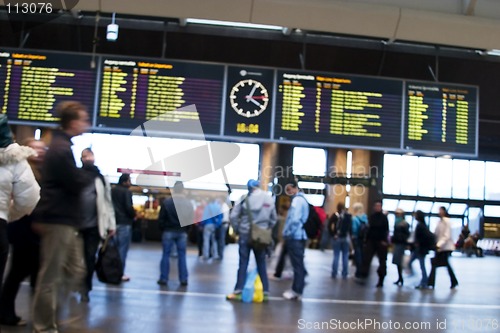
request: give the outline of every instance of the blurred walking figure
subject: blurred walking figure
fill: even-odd
[[[215,198],[204,208],[202,226],[203,224],[203,256],[204,260],[208,260],[211,258],[216,260],[220,259],[218,251],[218,246],[216,236],[216,232],[217,228],[221,225],[223,216],[221,203],[219,199]]]
[[[89,147],[82,151],[81,155],[82,169],[87,172],[90,182],[84,189],[81,196],[82,214],[82,218],[81,231],[83,239],[84,249],[84,257],[87,270],[84,287],[81,291],[81,302],[89,302],[89,293],[92,289],[92,281],[95,268],[97,250],[100,240],[115,234],[116,224],[114,211],[111,196],[111,186],[108,180],[101,174],[99,169],[95,165],[95,157],[93,152]]]
[[[434,288],[435,284],[436,267],[447,267],[450,278],[451,285],[450,288],[453,289],[458,286],[458,282],[454,272],[449,262],[449,258],[456,247],[451,237],[451,225],[448,213],[445,207],[440,207],[439,212],[440,219],[437,225],[434,233],[436,238],[436,256],[431,260],[432,266],[428,281],[428,286]]]
[[[132,237],[132,226],[136,214],[133,206],[132,197],[132,193],[129,189],[131,185],[130,174],[122,174],[117,185],[111,190],[113,206],[114,207],[116,222],[116,234],[115,238],[122,262],[124,271],[125,271],[126,260]],[[129,281],[130,277],[124,274],[121,281]]]
[[[350,249],[350,236],[352,228],[352,220],[351,215],[347,213],[344,203],[339,203],[337,206],[337,212],[331,216],[328,223],[330,232],[332,237],[332,245],[334,257],[333,259],[331,276],[334,280],[337,278],[340,254],[342,256],[342,278],[346,279],[348,275],[348,261]]]
[[[260,183],[256,180],[249,180],[247,184],[248,188],[248,195],[241,201],[235,205],[230,215],[231,222],[235,230],[239,235],[239,266],[237,276],[237,281],[233,293],[226,297],[230,300],[241,300],[241,296],[246,279],[251,249],[255,256],[258,272],[262,282],[264,294],[264,300],[267,300],[269,292],[269,285],[266,264],[266,249],[252,246],[250,233],[252,228],[272,229],[276,223],[277,217],[274,201],[269,195],[260,188]]]
[[[402,286],[404,282],[403,277],[403,260],[405,251],[408,243],[407,242],[409,235],[410,237],[409,225],[405,219],[405,212],[401,208],[397,208],[395,212],[396,220],[395,218],[394,233],[392,238],[393,248],[393,264],[397,265],[398,276],[398,280],[394,282],[394,284]]]
[[[0,283],[2,282],[9,249],[8,231],[7,221],[16,221],[31,213],[39,200],[40,188],[28,163],[27,159],[37,155],[32,148],[20,146],[13,142],[12,134],[5,115],[0,115]],[[14,301],[20,285],[13,280],[20,280],[15,276],[22,275],[26,277],[29,273],[19,272],[24,264],[28,270],[33,267],[33,263],[19,261],[24,258],[16,245],[14,253],[16,266],[11,268],[8,277],[9,284],[4,284],[3,291],[0,287],[1,301],[0,323],[7,325],[22,325],[27,323],[15,315]],[[15,222],[16,226],[25,224],[21,222]],[[22,236],[28,238],[28,234]],[[17,290],[12,289],[17,286]]]
[[[366,243],[364,248],[362,269],[359,275],[358,282],[365,283],[369,275],[372,261],[374,255],[377,255],[379,262],[379,266],[377,270],[378,278],[377,288],[382,288],[387,271],[387,263],[388,241],[389,229],[387,217],[382,210],[382,201],[376,201],[373,208],[374,213],[369,218],[369,225],[366,238]]]
[[[428,280],[425,259],[429,251],[435,248],[435,240],[434,236],[430,231],[427,226],[425,222],[425,214],[419,210],[415,212],[415,219],[418,223],[416,227],[415,234],[415,247],[414,254],[419,261],[422,275],[419,285],[415,288],[419,289],[423,288],[427,288]]]
[[[194,209],[189,199],[184,194],[184,185],[180,180],[174,184],[172,196],[162,202],[158,221],[160,230],[162,231],[162,241],[163,251],[160,266],[160,279],[156,282],[160,285],[165,285],[168,283],[170,267],[170,255],[174,244],[177,249],[178,271],[179,279],[181,286],[187,286],[188,282],[188,273],[186,261],[187,237],[187,232],[188,228],[181,226],[181,221],[193,221],[194,215]]]
[[[287,215],[283,232],[283,236],[285,240],[285,246],[293,268],[294,275],[291,289],[284,292],[283,297],[290,300],[300,300],[305,286],[305,279],[306,271],[304,263],[305,246],[307,237],[304,227],[309,215],[309,206],[307,201],[302,192],[300,192],[297,182],[294,180],[285,186],[285,193],[291,197],[291,205]]]
[[[363,260],[363,246],[365,241],[368,224],[368,220],[367,216],[364,212],[364,208],[363,204],[358,202],[353,205],[352,230],[352,241],[354,252],[354,261],[356,269],[356,276],[358,275],[361,269],[362,264]]]
[[[89,117],[85,107],[80,102],[69,101],[58,104],[56,113],[60,118],[61,129],[53,132],[52,140],[43,164],[41,198],[36,210],[34,227],[41,235],[41,261],[36,290],[33,302],[33,329],[35,333],[46,332],[58,332],[57,318],[58,298],[58,293],[64,282],[68,291],[75,290],[81,290],[86,270],[83,260],[83,244],[79,229],[81,222],[80,195],[89,182],[89,178],[83,170],[77,168],[71,148],[71,138],[83,134],[89,127]]]

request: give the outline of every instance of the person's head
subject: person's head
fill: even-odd
[[[352,207],[353,213],[353,215],[358,216],[358,215],[362,215],[364,212],[364,207],[362,203],[358,202],[356,203],[354,203]]]
[[[121,175],[119,179],[118,184],[125,187],[130,187],[131,185],[131,181],[130,174],[125,174],[125,173]]]
[[[424,223],[425,225],[425,215],[421,210],[417,210],[414,214],[415,220],[419,222],[420,223]]]
[[[373,210],[375,213],[379,213],[382,212],[382,201],[380,200],[376,200],[378,201],[375,201],[373,206]]]
[[[405,213],[405,211],[403,209],[399,208],[398,207],[395,211],[395,216],[400,218],[404,217]]]
[[[299,189],[297,181],[293,180],[290,180],[285,186],[284,190],[286,195],[291,196],[292,196],[296,195],[299,191]]]
[[[254,191],[255,189],[260,187],[260,184],[258,180],[251,179],[247,182],[247,186],[248,190],[250,193]]]
[[[93,151],[92,152],[91,148],[86,148],[82,151],[81,156],[81,161],[83,164],[84,165],[94,165],[95,161],[95,157]]]
[[[31,156],[27,159],[31,162],[36,163],[42,163],[44,159],[46,151],[47,151],[47,147],[44,141],[37,140],[32,137],[30,137],[23,140],[22,145],[27,146],[35,150],[35,151],[37,155],[35,156]]]
[[[58,104],[56,108],[56,113],[60,119],[60,123],[62,130],[72,137],[80,135],[86,132],[90,126],[90,121],[89,116],[87,110],[85,106],[79,102],[73,101],[65,101]]]
[[[337,211],[338,213],[342,213],[346,208],[345,209],[345,204],[343,202],[339,202],[337,205]]]
[[[7,116],[3,114],[0,114],[0,148],[4,148],[8,146],[13,143],[13,136],[10,128],[8,122]]]
[[[449,217],[449,215],[446,208],[443,206],[442,205],[439,209],[439,217],[443,218],[444,217]]]
[[[173,193],[178,194],[182,194],[184,191],[184,186],[182,181],[176,181],[173,187]]]

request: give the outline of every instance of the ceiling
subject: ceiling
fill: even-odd
[[[496,0],[357,0],[182,0],[148,0],[119,2],[110,0],[65,0],[66,7],[87,11],[115,12],[121,14],[175,18],[198,18],[277,25],[293,29],[298,28],[304,30],[380,38],[390,41],[410,41],[431,44],[455,46],[483,50],[500,49],[500,1]]]

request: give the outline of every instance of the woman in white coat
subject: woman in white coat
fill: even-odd
[[[451,237],[451,225],[449,217],[445,207],[440,207],[439,212],[440,220],[434,232],[436,240],[436,256],[431,260],[432,266],[428,281],[428,286],[434,288],[435,284],[435,273],[437,267],[447,267],[451,283],[451,289],[453,289],[459,284],[453,270],[449,262],[449,258],[451,254],[455,249],[454,243]]]
[[[0,115],[0,278],[3,279],[3,275],[8,254],[9,245],[7,235],[7,222],[17,220],[25,215],[30,214],[35,207],[39,199],[40,188],[27,161],[28,156],[36,155],[34,150],[28,147],[19,146],[17,143],[13,143],[12,135],[5,115]]]

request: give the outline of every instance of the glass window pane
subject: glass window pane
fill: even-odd
[[[436,170],[435,172],[436,159],[429,157],[419,157],[418,184],[418,195],[423,196],[434,197],[435,193],[435,178]]]
[[[461,218],[450,218],[451,230],[451,239],[455,242],[457,241],[460,234],[463,226],[463,222]]]
[[[425,213],[429,213],[431,210],[434,203],[429,201],[419,201],[416,203],[415,210],[420,210]]]
[[[448,213],[451,215],[462,215],[464,214],[466,209],[467,209],[467,205],[462,203],[452,203],[448,209]]]
[[[383,199],[382,206],[383,204],[383,210],[388,211],[395,211],[398,206],[399,200],[393,199]]]
[[[438,223],[440,219],[439,217],[431,216],[429,220],[429,230],[433,232],[434,232]]]
[[[452,182],[452,173],[453,161],[450,159],[440,158],[436,158],[436,197],[451,198]]]
[[[295,175],[321,176],[325,176],[326,170],[326,152],[324,149],[295,147],[293,153],[293,171]]]
[[[486,162],[486,168],[485,193],[486,191],[485,198],[487,200],[500,200],[500,187],[497,180],[498,180],[500,173],[500,163],[496,162]]]
[[[307,200],[311,205],[316,206],[322,207],[324,203],[325,197],[324,195],[312,194],[304,194],[304,195]]]
[[[432,211],[430,211],[434,214],[438,214],[439,212],[439,208],[442,206],[448,209],[450,204],[448,203],[439,202],[435,202],[432,208]]]
[[[387,215],[388,219],[389,227],[390,232],[392,233],[394,229],[395,219],[395,214],[392,213]]]
[[[401,178],[401,155],[384,154],[383,180],[383,194],[391,194],[398,195],[400,194]]]
[[[482,209],[478,207],[469,207],[468,212],[468,226],[471,233],[473,234],[480,231],[480,225],[481,219],[483,216]]]
[[[469,160],[453,159],[453,182],[452,186],[453,192],[453,198],[468,199],[469,177]]]
[[[325,189],[325,185],[324,183],[316,182],[311,182],[299,181],[298,184],[299,188],[304,189],[308,189],[323,190]]]
[[[500,206],[486,205],[484,207],[484,215],[487,217],[500,217]]]
[[[418,185],[418,168],[419,166],[418,161],[418,157],[414,156],[409,156],[403,155],[401,161],[401,179],[405,180],[401,182],[401,195],[417,195]]]
[[[470,183],[469,184],[469,198],[476,200],[484,200],[484,193],[485,163],[482,161],[470,161],[469,176]]]
[[[398,208],[404,209],[405,213],[410,213],[414,211],[414,209],[416,201],[412,200],[401,200],[400,199]]]

